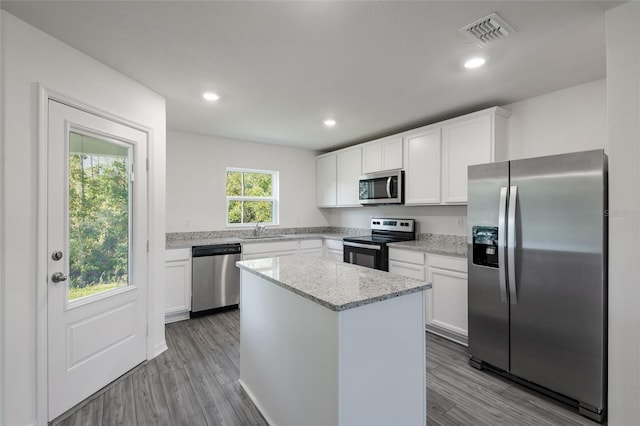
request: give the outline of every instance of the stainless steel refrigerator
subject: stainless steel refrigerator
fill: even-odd
[[[602,149],[583,152],[473,166],[468,168],[468,213],[469,283],[468,292],[469,320],[468,341],[471,365],[477,368],[491,368],[513,379],[576,405],[580,413],[595,420],[603,421],[606,408],[607,344],[607,158]]]

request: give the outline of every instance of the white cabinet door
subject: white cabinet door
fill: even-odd
[[[323,241],[320,239],[316,239],[312,240],[300,240],[300,254],[307,255],[322,257],[323,253]]]
[[[419,280],[425,280],[425,267],[408,263],[391,260],[389,262],[389,272],[392,273]]]
[[[317,203],[318,207],[335,207],[337,202],[337,158],[336,154],[331,154],[317,158]]]
[[[362,153],[362,173],[364,174],[377,172],[382,170],[382,145],[379,143],[371,143],[363,146]]]
[[[405,205],[414,205],[437,204],[441,202],[441,129],[431,127],[425,130],[409,133],[405,138]]]
[[[360,206],[359,201],[359,178],[361,174],[362,160],[362,150],[360,146],[344,150],[337,152],[337,206]]]
[[[324,256],[325,258],[341,262],[343,261],[343,242],[340,240],[324,239]]]
[[[488,114],[444,126],[442,131],[443,167],[443,203],[467,203],[467,167],[470,165],[488,163],[492,161],[492,142],[493,138],[492,125],[492,116]]]
[[[427,330],[462,344],[467,344],[468,328],[468,312],[467,291],[468,287],[466,259],[457,257],[437,255],[428,255],[427,279],[432,285],[431,293],[426,296],[426,304]]]
[[[165,285],[165,323],[173,322],[178,320],[187,319],[191,308],[191,249],[181,249],[167,250],[165,256],[165,272],[166,276]]]
[[[403,137],[395,137],[393,138],[387,139],[382,142],[382,170],[388,170],[401,169],[403,166]]]
[[[363,174],[396,169],[401,169],[403,166],[403,139],[400,135],[395,137],[387,138],[369,143],[363,145],[362,152],[362,172]]]

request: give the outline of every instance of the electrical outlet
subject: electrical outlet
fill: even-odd
[[[457,224],[459,228],[464,228],[465,226],[465,222],[464,217],[458,217],[457,220]]]
[[[189,228],[193,227],[193,223],[192,219],[186,219],[185,223],[185,227],[188,228]]]

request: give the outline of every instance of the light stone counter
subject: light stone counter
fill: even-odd
[[[388,247],[393,248],[404,249],[429,253],[461,257],[467,257],[467,249],[466,236],[443,235],[437,234],[421,234],[418,240],[389,243]]]
[[[216,238],[177,239],[169,240],[166,243],[166,249],[171,249],[190,248],[195,246],[212,245],[234,243],[248,244],[270,242],[298,240],[319,239],[326,239],[341,240],[350,235],[343,233],[327,233],[325,234],[291,234],[279,235],[276,237],[271,237],[267,235],[263,238],[248,238],[238,237]]]
[[[386,272],[342,262],[315,257],[301,255],[259,259],[237,262],[238,266],[306,298],[334,311],[342,311],[404,295],[428,289],[432,286],[425,282]]]

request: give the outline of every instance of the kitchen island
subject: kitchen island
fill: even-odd
[[[240,383],[271,426],[304,425],[386,425],[394,424],[421,425],[426,424],[426,383],[424,313],[423,296],[430,284],[389,273],[311,256],[287,256],[238,262],[241,272],[240,329]]]

